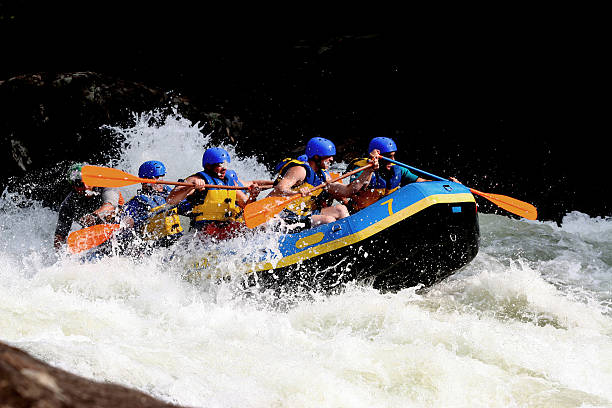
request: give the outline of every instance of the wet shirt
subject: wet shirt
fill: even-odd
[[[99,208],[105,203],[109,203],[116,207],[119,205],[119,194],[118,190],[111,188],[102,188],[94,187],[92,196],[79,193],[75,191],[71,191],[61,204],[55,234],[65,238],[69,233],[73,223],[83,216],[91,213]]]

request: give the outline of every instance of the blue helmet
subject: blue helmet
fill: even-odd
[[[397,151],[397,147],[395,142],[391,138],[383,137],[374,137],[370,142],[368,148],[368,153],[375,149],[379,150],[381,154],[389,153],[392,152]]]
[[[147,161],[142,163],[138,170],[138,174],[140,178],[151,178],[160,176],[164,176],[166,173],[166,169],[163,163],[159,161]]]
[[[332,156],[336,155],[336,149],[334,143],[327,139],[319,137],[314,137],[309,140],[306,146],[306,150],[305,152],[308,159],[310,159],[314,156]]]
[[[209,148],[204,152],[202,160],[202,166],[204,167],[208,164],[214,164],[227,162],[227,164],[231,162],[229,153],[225,150],[221,148]]]
[[[304,162],[308,161],[308,156],[305,154],[299,156],[298,155],[297,160]]]

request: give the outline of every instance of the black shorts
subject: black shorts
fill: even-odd
[[[312,215],[305,215],[307,216],[298,215],[290,211],[285,209],[279,215],[282,220],[287,224],[292,225],[301,223],[305,226],[299,230],[311,228],[312,224]]]

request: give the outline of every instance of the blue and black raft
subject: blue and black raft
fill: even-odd
[[[528,220],[537,220],[537,209],[532,204],[504,195],[485,193],[445,179],[386,157],[379,158],[402,166],[436,180],[409,184],[384,197],[349,217],[294,234],[285,234],[279,240],[279,254],[276,259],[255,263],[248,272],[257,277],[258,281],[283,286],[298,284],[330,289],[349,281],[371,281],[376,289],[397,290],[418,285],[430,286],[446,278],[471,261],[478,253],[480,235],[477,208],[474,195],[481,196],[508,212]]]
[[[331,290],[350,281],[361,281],[372,282],[374,287],[385,290],[397,290],[418,285],[430,286],[449,276],[472,260],[478,254],[480,237],[476,202],[470,190],[461,184],[445,181],[432,181],[406,185],[376,202],[346,218],[299,232],[280,234],[278,240],[278,247],[274,254],[266,253],[259,259],[245,260],[245,274],[248,282],[264,287],[286,288],[299,286],[327,290]],[[203,258],[198,278],[211,274],[205,272],[214,260]]]

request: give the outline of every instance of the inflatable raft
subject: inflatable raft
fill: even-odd
[[[266,287],[306,286],[321,289],[331,289],[349,281],[371,281],[375,287],[386,290],[396,290],[421,284],[429,286],[449,276],[468,263],[477,255],[479,247],[479,227],[476,202],[470,190],[463,185],[447,181],[433,181],[409,184],[345,219],[298,232],[280,235],[274,254],[267,253],[258,260],[245,260],[246,275],[250,283]],[[203,273],[214,261],[214,257],[201,259],[190,272],[191,276],[210,277],[210,273]]]

